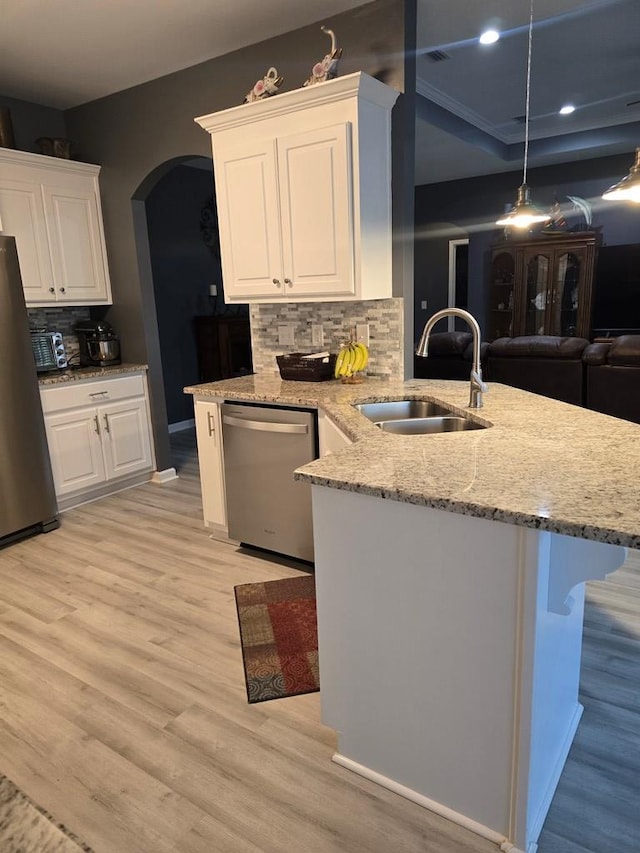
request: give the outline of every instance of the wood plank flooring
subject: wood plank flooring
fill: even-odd
[[[100,853],[414,853],[495,853],[497,847],[331,763],[335,734],[321,724],[318,693],[250,706],[246,703],[233,585],[295,575],[299,570],[293,561],[267,559],[211,539],[202,525],[199,481],[193,435],[189,430],[171,437],[179,479],[163,486],[148,484],[64,513],[61,529],[0,550],[0,771]],[[635,554],[608,582],[589,585],[582,680],[585,714],[540,840],[539,853],[631,853],[640,850],[640,690],[640,558]]]

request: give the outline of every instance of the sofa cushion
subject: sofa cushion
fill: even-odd
[[[430,333],[428,347],[428,356],[435,356],[439,357],[448,356],[461,356],[465,351],[468,345],[472,343],[472,337],[471,333],[458,331],[452,332]]]
[[[490,358],[496,357],[501,358],[520,358],[525,357],[571,359],[580,359],[584,350],[589,343],[587,339],[574,337],[546,336],[541,335],[537,336],[521,336],[513,338],[499,338],[489,344],[488,354]]]
[[[592,365],[603,365],[607,363],[607,358],[609,353],[610,345],[609,343],[598,342],[589,344],[584,350],[582,355],[582,359],[585,364]]]
[[[614,339],[609,348],[608,355],[608,364],[618,366],[640,366],[640,335],[623,335]]]

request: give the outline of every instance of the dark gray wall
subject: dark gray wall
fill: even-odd
[[[417,340],[426,318],[420,310],[420,300],[428,300],[428,315],[446,305],[448,281],[448,240],[459,238],[465,231],[469,237],[469,309],[484,327],[488,303],[488,270],[491,244],[501,239],[503,232],[494,222],[507,206],[513,204],[522,176],[522,172],[510,172],[464,180],[416,187],[415,267],[416,271],[414,332]],[[588,160],[529,170],[528,181],[534,202],[543,210],[548,210],[557,195],[569,227],[585,222],[582,216],[574,211],[566,196],[571,195],[586,199],[592,204],[593,224],[601,229],[603,244],[637,243],[640,239],[640,212],[637,206],[607,202],[601,199],[602,192],[626,174],[634,161],[634,152],[622,155]]]
[[[64,113],[56,109],[0,95],[0,107],[9,108],[15,141],[15,149],[34,152],[40,151],[35,141],[40,137],[53,137],[66,138],[67,134]],[[72,156],[76,159],[75,155],[72,151]]]
[[[404,37],[405,0],[379,0],[370,4],[317,23],[65,112],[68,134],[75,144],[78,159],[102,164],[101,189],[114,304],[106,316],[122,334],[124,360],[148,362],[158,468],[170,466],[166,410],[161,374],[162,366],[149,256],[145,243],[147,227],[143,201],[131,201],[144,199],[162,173],[186,157],[197,155],[210,156],[210,137],[194,123],[194,117],[238,105],[256,80],[273,64],[286,79],[282,91],[300,88],[314,63],[326,53],[327,40],[320,30],[321,23],[330,23],[344,49],[339,72],[343,75],[363,69],[403,92],[405,84]],[[413,176],[405,190],[394,182],[394,193],[412,192]],[[407,180],[406,164],[400,180]]]

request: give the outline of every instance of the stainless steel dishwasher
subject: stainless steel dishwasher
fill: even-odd
[[[232,403],[225,403],[221,405],[228,526],[229,537],[238,541],[308,561],[314,560],[310,485],[293,480],[293,470],[317,457],[316,415],[315,411]]]

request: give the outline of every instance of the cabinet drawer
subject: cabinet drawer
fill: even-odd
[[[123,377],[84,382],[80,381],[67,385],[45,387],[40,389],[42,407],[45,414],[73,408],[91,405],[95,406],[131,397],[144,396],[145,392],[145,378],[141,375]]]

